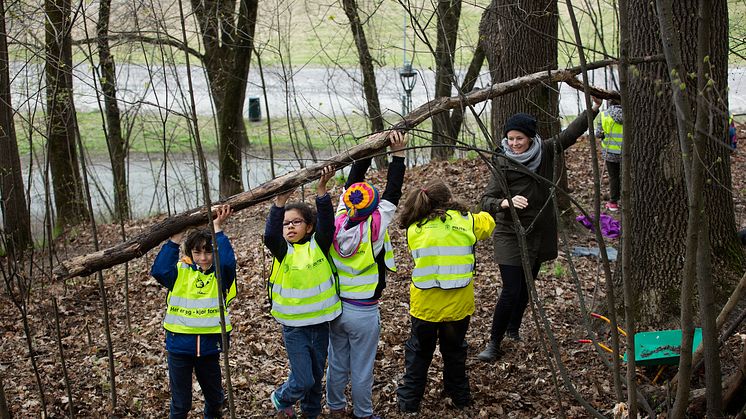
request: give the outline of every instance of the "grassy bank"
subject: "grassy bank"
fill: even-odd
[[[369,132],[367,119],[362,116],[355,114],[341,117],[337,120],[306,117],[302,122],[298,119],[289,121],[283,118],[274,118],[270,120],[272,131],[272,143],[276,153],[290,155],[295,149],[307,150],[310,144],[315,151],[335,153],[348,148],[363,140]],[[165,147],[169,153],[191,153],[194,149],[193,137],[187,119],[172,117],[163,122],[157,114],[141,113],[123,120],[123,127],[127,127],[127,135],[130,153],[162,153]],[[100,113],[94,112],[77,114],[83,144],[89,154],[95,157],[108,157],[108,151]],[[17,117],[15,122],[20,154],[25,155],[32,151],[39,153],[43,151],[46,143],[44,136],[46,128],[41,117],[35,121],[31,131],[25,119]],[[245,150],[250,153],[267,155],[269,151],[268,125],[266,119],[258,122],[244,121],[249,143]],[[200,117],[198,121],[201,141],[205,152],[217,152],[217,122],[214,118]],[[429,140],[432,123],[428,120],[418,126],[414,136]],[[480,136],[467,133],[463,139],[471,144]],[[394,114],[389,125],[396,122]],[[477,126],[472,126],[471,131],[476,133]],[[468,117],[466,122],[473,121],[472,117]],[[29,140],[29,132],[34,134]]]

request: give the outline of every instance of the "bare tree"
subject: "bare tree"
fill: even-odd
[[[116,217],[120,220],[128,220],[130,215],[128,187],[125,162],[127,151],[127,144],[122,135],[120,112],[117,100],[117,79],[115,62],[109,44],[109,25],[111,9],[111,0],[101,0],[99,4],[99,15],[97,23],[97,31],[98,51],[101,69],[100,82],[104,99],[104,111],[106,123],[106,137],[112,168],[114,195],[114,204]]]
[[[73,97],[71,35],[71,0],[45,0],[46,28],[45,32],[46,58],[47,130],[48,156],[51,168],[55,207],[58,215],[57,225],[76,224],[88,218],[88,213],[83,196],[81,179],[75,147],[76,121]]]
[[[14,123],[14,111],[11,103],[9,65],[5,19],[5,9],[4,0],[0,0],[0,194],[1,202],[0,209],[3,215],[3,227],[9,239],[8,243],[9,253],[16,253],[16,250],[21,251],[32,243],[29,212],[26,203],[21,167]]]
[[[202,1],[192,0],[191,6],[199,24],[204,50],[203,64],[206,69],[218,118],[220,182],[219,188],[221,197],[226,197],[243,191],[241,176],[242,172],[242,146],[248,141],[243,119],[243,107],[250,62],[253,46],[258,4],[258,0],[231,0],[227,1],[211,0]]]
[[[375,71],[373,60],[370,53],[363,25],[360,18],[356,0],[342,0],[342,5],[346,15],[349,20],[351,29],[357,50],[363,78],[362,82],[364,95],[368,110],[368,118],[370,122],[370,128],[372,132],[377,132],[383,130],[384,126],[378,94],[378,90],[375,75]],[[377,167],[382,168],[387,166],[388,160],[384,154],[375,158]]]
[[[461,0],[439,0],[437,4],[437,21],[436,25],[437,41],[435,52],[435,64],[436,68],[435,81],[435,97],[451,97],[452,87],[456,81],[454,63],[459,22],[461,10]],[[450,117],[450,111],[432,116],[433,128],[431,158],[438,160],[444,160],[452,156],[454,151],[452,147],[446,147],[454,144],[456,133]]]
[[[649,327],[675,325],[679,315],[679,296],[682,291],[682,257],[685,253],[686,224],[680,221],[688,217],[687,178],[682,156],[691,156],[690,152],[682,152],[679,139],[694,131],[694,117],[686,118],[683,129],[677,127],[676,118],[682,111],[673,112],[676,99],[671,95],[681,91],[689,98],[688,103],[694,104],[697,90],[689,74],[696,74],[698,64],[696,53],[697,1],[677,2],[671,3],[672,21],[676,25],[670,33],[680,45],[682,69],[670,69],[661,62],[638,64],[629,82],[629,104],[625,109],[625,116],[630,115],[643,130],[634,131],[628,162],[633,180],[630,191],[632,203],[629,236],[639,238],[630,255],[633,262],[630,272],[636,294],[639,298],[639,322]],[[729,152],[724,145],[727,111],[727,6],[725,0],[714,0],[710,6],[713,17],[711,37],[708,50],[709,76],[713,85],[712,100],[707,103],[712,119],[711,130],[706,131],[708,139],[703,153],[698,155],[707,169],[704,190],[705,216],[710,222],[710,238],[714,273],[711,278],[716,289],[727,296],[734,273],[744,268],[744,256],[735,234],[736,228],[732,200]],[[628,0],[629,15],[637,17],[630,20],[630,56],[660,54],[668,41],[661,42],[661,29],[658,16],[648,1]],[[689,115],[696,115],[692,105],[687,105]],[[676,76],[679,81],[673,89],[671,76]]]
[[[486,55],[493,83],[500,83],[525,74],[557,68],[557,48],[558,12],[556,0],[529,0],[518,3],[511,0],[493,0],[483,14],[480,24],[480,43]],[[540,132],[547,136],[560,131],[557,84],[544,84],[496,98],[492,101],[491,114],[494,139],[497,144],[502,137],[502,128],[505,121],[512,115],[519,112],[524,112],[534,115],[537,119]]]

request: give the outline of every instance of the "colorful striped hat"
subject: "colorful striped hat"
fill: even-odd
[[[379,194],[376,188],[371,184],[367,182],[359,182],[351,185],[345,191],[342,198],[346,208],[349,219],[353,221],[360,221],[365,219],[372,214],[374,210],[378,207],[379,201]]]

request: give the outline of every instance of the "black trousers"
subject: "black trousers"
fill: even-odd
[[[609,184],[609,201],[616,203],[618,203],[620,199],[621,187],[621,162],[611,162],[607,161],[605,162],[608,174]]]
[[[491,331],[491,341],[500,344],[507,330],[518,334],[521,325],[523,316],[529,300],[529,295],[524,273],[522,266],[506,265],[499,264],[499,267],[501,275],[503,286],[501,293],[495,307]],[[541,264],[540,262],[535,262],[532,270],[533,278],[537,277]]]
[[[461,320],[448,322],[428,322],[411,316],[411,334],[405,345],[405,373],[402,384],[397,388],[398,407],[405,412],[416,412],[419,408],[420,403],[425,391],[428,370],[438,341],[444,364],[443,374],[444,390],[457,407],[464,407],[471,404],[471,397],[468,377],[466,369],[467,345],[465,338],[469,325],[470,315]]]

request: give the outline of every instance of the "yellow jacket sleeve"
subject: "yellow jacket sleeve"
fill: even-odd
[[[483,211],[472,215],[474,218],[474,232],[478,240],[483,240],[490,237],[495,227],[495,222],[492,216],[487,212]]]

